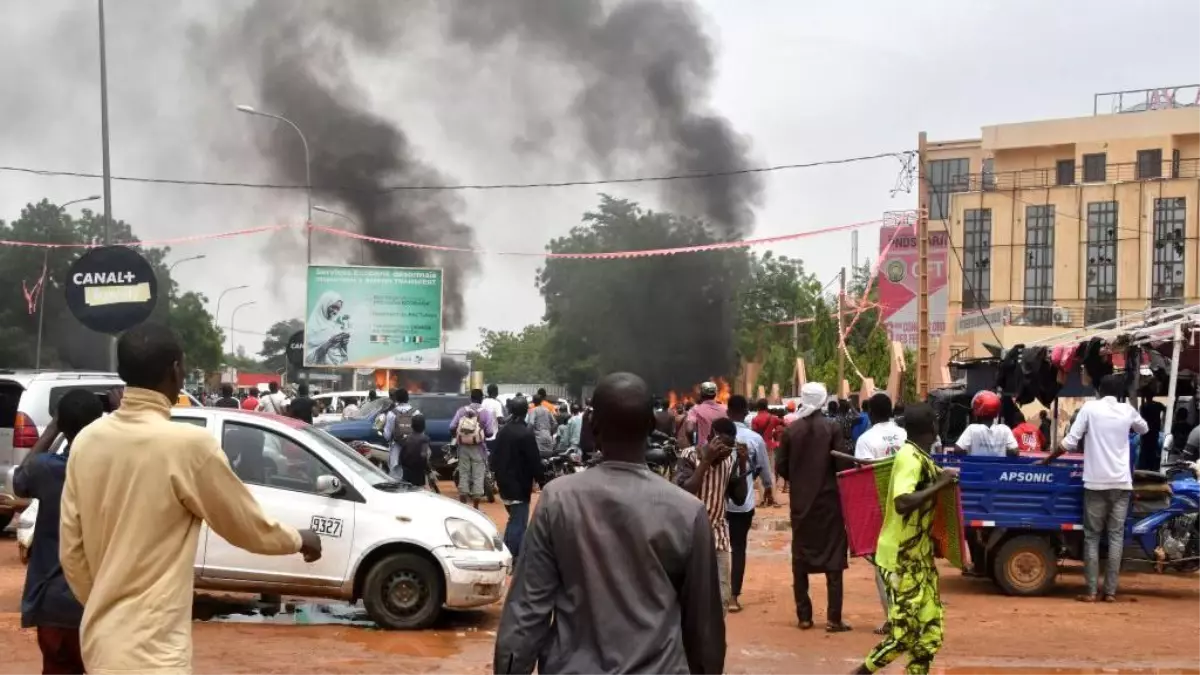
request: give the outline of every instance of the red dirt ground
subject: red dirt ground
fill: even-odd
[[[988,581],[964,578],[952,568],[943,570],[942,589],[947,608],[947,639],[935,667],[941,673],[1200,673],[1200,577],[1194,575],[1122,574],[1122,603],[1084,606],[1071,599],[1083,586],[1080,568],[1066,569],[1053,596],[1021,599],[1005,597]],[[300,625],[286,614],[264,625],[215,620],[194,623],[195,671],[205,673],[277,673],[490,672],[498,605],[481,611],[451,614],[433,629],[416,633],[401,633],[344,625]],[[870,567],[861,560],[852,561],[846,580],[846,619],[856,630],[833,636],[818,630],[802,632],[795,627],[788,549],[789,535],[784,526],[785,508],[759,510],[758,526],[751,534],[747,575],[742,599],[746,611],[728,617],[727,673],[803,673],[850,672],[877,640],[870,630],[882,620]],[[32,631],[20,629],[19,609],[24,573],[11,535],[0,542],[0,673],[40,672],[40,657]],[[824,587],[817,577],[813,584],[819,622],[823,620]],[[504,522],[504,510],[497,504],[484,508],[499,525]],[[902,672],[902,665],[896,663],[888,671]]]

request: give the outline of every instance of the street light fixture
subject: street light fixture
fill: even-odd
[[[249,285],[240,285],[224,289],[219,295],[213,319],[215,324],[219,325],[219,314],[222,301],[226,294],[235,291],[249,288]],[[231,337],[231,346],[232,344],[232,335]]]
[[[362,232],[362,227],[354,218],[342,212],[326,208],[320,205],[314,205],[313,210],[344,219],[352,224],[360,232]],[[365,258],[365,240],[360,240],[360,265],[366,265]]]
[[[311,227],[313,207],[312,200],[311,162],[309,148],[306,138],[300,128],[295,123],[283,116],[271,113],[260,111],[249,105],[237,105],[236,109],[243,113],[265,117],[286,123],[294,129],[299,136],[303,146],[305,158],[306,180],[307,214],[306,226]],[[311,229],[307,229],[306,236],[307,258],[308,264],[312,263]]]
[[[51,248],[47,246],[44,250],[44,272],[39,293],[38,306],[38,326],[35,356],[35,369],[40,369],[44,322],[44,302],[46,290],[46,284],[49,280],[44,273],[48,268],[48,259]],[[68,201],[58,206],[60,219],[67,206],[102,199],[98,194]]]
[[[207,255],[201,254],[181,259],[170,265],[168,269],[168,276],[172,275],[175,267],[179,265],[187,262],[205,259]]]
[[[257,304],[256,301],[249,301],[236,306],[231,314],[230,325],[230,338],[231,352],[236,356],[235,333],[235,320],[238,311],[246,307]]]

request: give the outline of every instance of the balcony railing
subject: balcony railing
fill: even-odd
[[[1105,165],[1103,180],[1084,180],[1100,178],[1093,175],[1085,175],[1084,167],[1076,165],[1068,183],[1065,176],[1061,176],[1057,168],[1026,169],[1015,171],[962,175],[952,183],[932,187],[933,191],[950,193],[959,192],[1004,191],[1078,185],[1116,184],[1151,180],[1200,178],[1200,158],[1165,160],[1160,163],[1122,163]]]

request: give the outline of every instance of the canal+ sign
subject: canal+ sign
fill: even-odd
[[[151,265],[134,249],[122,246],[106,246],[90,250],[72,264],[67,276],[65,290],[66,302],[73,315],[85,326],[97,332],[117,334],[143,322],[151,316],[157,300],[158,282]]]

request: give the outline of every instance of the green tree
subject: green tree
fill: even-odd
[[[737,294],[747,274],[748,254],[738,249],[671,256],[639,257],[602,260],[549,259],[536,280],[546,305],[545,321],[551,332],[548,344],[548,361],[557,379],[576,391],[602,373],[624,370],[640,373],[655,390],[689,387],[712,376],[730,376],[736,371],[736,354],[731,337],[737,325]],[[709,244],[719,241],[701,221],[643,209],[633,202],[602,195],[598,208],[583,215],[583,223],[547,246],[552,253],[588,253],[665,248]]]
[[[210,372],[218,370],[222,362],[223,335],[215,326],[212,316],[205,306],[207,298],[200,293],[188,292],[179,297],[170,297],[169,320],[170,326],[180,337],[183,344],[187,367]]]
[[[470,355],[473,370],[482,371],[488,383],[538,383],[554,381],[555,377],[550,367],[548,345],[551,331],[544,323],[527,326],[520,332],[481,330],[479,349]]]
[[[84,327],[72,316],[65,303],[64,282],[70,266],[87,250],[83,248],[38,249],[30,247],[0,246],[0,282],[11,291],[0,294],[0,356],[0,367],[31,368],[35,363],[38,315],[30,310],[21,291],[22,284],[31,289],[41,276],[44,264],[47,274],[43,323],[42,367],[102,369],[108,366],[107,339]],[[0,239],[65,244],[88,244],[103,242],[104,217],[86,209],[77,218],[45,199],[41,202],[27,204],[17,219],[10,222],[0,221]],[[168,279],[164,260],[170,249],[162,248],[142,248],[138,251],[148,260],[160,280]],[[151,319],[165,321],[170,311],[170,282],[160,285],[158,302]],[[122,221],[113,221],[110,232],[112,244],[128,243],[136,240],[129,225]]]
[[[262,359],[262,367],[271,372],[280,372],[289,367],[286,357],[286,349],[288,341],[292,335],[298,331],[303,330],[305,324],[299,319],[288,319],[274,324],[269,328],[263,342],[259,355]]]
[[[796,358],[808,345],[811,333],[808,325],[778,326],[780,322],[811,317],[820,293],[820,285],[814,276],[805,272],[802,261],[768,252],[760,256],[751,254],[749,261],[749,274],[737,298],[738,318],[736,333],[736,345],[740,359],[760,362],[762,367],[756,384],[766,386],[776,383],[786,386],[792,379]]]

